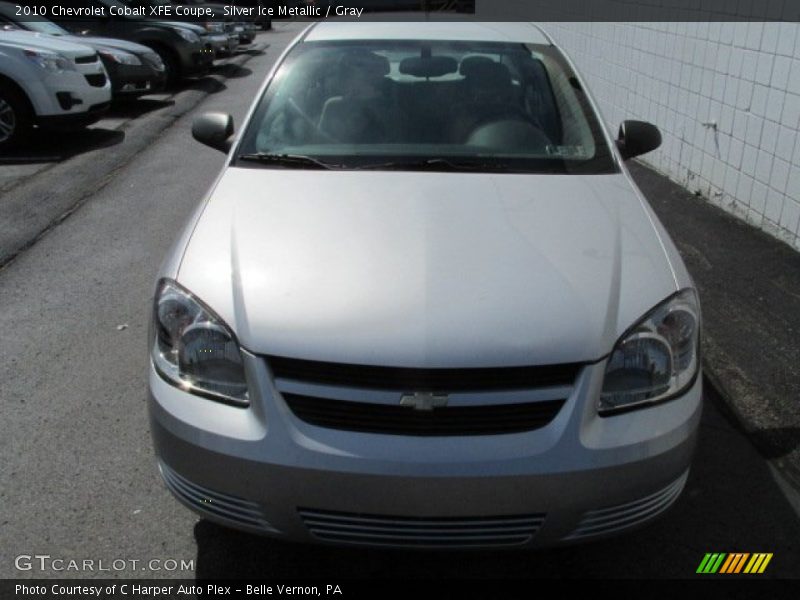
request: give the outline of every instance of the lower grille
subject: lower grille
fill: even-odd
[[[655,517],[670,507],[679,496],[685,485],[688,475],[688,471],[679,478],[658,492],[632,502],[587,512],[574,532],[565,539],[572,540],[615,533],[643,523]]]
[[[98,56],[95,52],[95,54],[76,57],[74,59],[76,64],[89,64],[94,63],[98,61]]]
[[[438,407],[427,411],[399,405],[353,402],[306,396],[284,392],[283,396],[288,406],[298,418],[313,425],[334,429],[371,433],[419,436],[446,436],[491,435],[516,433],[538,429],[550,423],[560,410],[566,400],[560,399],[528,403],[447,407]]]
[[[299,508],[298,512],[312,535],[319,539],[332,542],[382,546],[409,547],[473,547],[522,545],[529,542],[542,525],[545,514],[535,514],[512,516],[462,517],[405,517],[336,512]]]
[[[101,73],[102,74],[90,74],[84,75],[86,79],[90,86],[97,87],[101,87],[105,86],[107,80],[106,75]]]
[[[208,489],[191,482],[174,471],[163,463],[159,463],[159,470],[168,489],[180,500],[189,507],[210,517],[224,520],[234,525],[238,525],[250,529],[270,531],[275,531],[263,517],[260,507],[255,503],[230,495]]]

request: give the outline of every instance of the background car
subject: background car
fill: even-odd
[[[64,41],[87,45],[97,51],[111,80],[113,97],[132,97],[158,91],[164,87],[166,80],[165,65],[157,53],[145,46],[120,39],[73,35],[55,23],[42,17],[31,15],[24,17],[18,16],[14,4],[0,1],[0,28],[6,26],[58,37]]]
[[[264,30],[271,28],[271,17],[268,15],[263,15],[258,11],[254,11],[252,15],[226,16],[225,10],[226,6],[234,5],[243,7],[256,8],[260,6],[267,8],[271,5],[263,0],[257,0],[245,1],[237,0],[229,2],[209,2],[205,0],[172,0],[177,4],[198,6],[202,6],[213,10],[218,19],[235,22],[239,26],[246,24],[260,24]],[[251,28],[242,28],[244,35],[241,43],[249,43],[253,40],[250,36]]]
[[[57,38],[23,31],[0,31],[0,150],[4,151],[22,142],[33,126],[69,128],[88,125],[100,118],[109,106],[111,98],[111,84],[96,51],[90,47],[63,41]]]
[[[229,4],[244,7],[254,8],[252,22],[263,30],[269,30],[272,26],[272,16],[268,14],[268,9],[271,8],[275,11],[277,11],[278,0],[235,0]],[[273,16],[277,13],[273,11]]]
[[[584,81],[544,31],[530,23],[388,22],[358,26],[325,20],[308,27],[283,55],[236,135],[231,115],[212,113],[196,118],[193,137],[227,154],[222,171],[158,272],[152,314],[148,407],[161,476],[177,499],[210,520],[245,530],[297,541],[400,547],[529,547],[571,543],[614,534],[648,523],[675,503],[687,481],[702,412],[701,315],[696,288],[676,248],[626,170],[625,161],[659,147],[662,138],[653,124],[624,120],[615,139],[604,125]]]
[[[73,33],[104,37],[118,38],[138,43],[150,48],[158,54],[165,66],[166,86],[174,86],[181,78],[205,74],[209,71],[214,59],[214,52],[211,44],[207,41],[205,28],[195,24],[170,21],[162,21],[139,17],[117,16],[113,18],[103,17],[63,15],[65,16],[53,16],[52,20]],[[107,16],[112,5],[122,9],[127,6],[115,0],[73,0],[69,5],[74,8],[93,9],[102,8]],[[36,0],[21,0],[24,5],[37,6]]]
[[[171,12],[171,18],[178,22],[191,24],[202,27],[205,32],[205,39],[213,48],[216,57],[232,55],[237,49],[240,43],[240,37],[231,18],[224,18],[224,13],[221,7],[209,7],[214,13],[214,19],[200,19],[189,15],[183,16],[176,14],[175,7],[185,3],[172,0],[118,0],[133,8],[140,8],[145,10],[146,14],[150,14],[150,7],[168,7]]]
[[[254,18],[248,17],[236,17],[226,14],[226,4],[218,3],[210,3],[203,0],[171,0],[176,4],[192,6],[201,6],[213,11],[216,20],[225,23],[225,32],[232,33],[237,37],[239,44],[251,44],[255,37],[255,31]]]

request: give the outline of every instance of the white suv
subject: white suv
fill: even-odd
[[[0,151],[10,148],[23,139],[34,124],[49,127],[80,126],[95,122],[108,107],[111,99],[111,85],[107,74],[96,52],[87,46],[61,41],[52,37],[34,33],[17,31],[0,31]]]

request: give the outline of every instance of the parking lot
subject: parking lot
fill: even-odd
[[[800,507],[728,411],[709,383],[697,454],[687,487],[677,504],[664,518],[644,529],[613,540],[532,553],[430,553],[306,547],[230,531],[194,516],[171,497],[158,477],[150,441],[146,410],[147,330],[155,274],[166,251],[222,166],[224,156],[191,140],[192,118],[202,111],[229,111],[239,124],[268,70],[303,24],[289,21],[277,23],[273,31],[258,34],[253,47],[217,63],[212,75],[189,82],[184,89],[115,106],[105,118],[87,130],[54,139],[39,132],[22,152],[0,162],[0,212],[5,266],[0,271],[0,327],[5,342],[0,346],[3,416],[0,422],[0,538],[4,539],[0,578],[109,576],[95,571],[62,573],[49,569],[18,570],[14,559],[19,555],[45,554],[66,559],[138,560],[111,575],[137,577],[409,578],[478,577],[691,577],[707,551],[774,552],[766,577],[797,577],[800,560]],[[140,565],[154,559],[194,562],[189,573],[149,569]]]
[[[57,164],[86,153],[106,149],[110,151],[125,140],[125,129],[133,120],[145,118],[153,112],[174,107],[177,100],[193,96],[199,99],[210,93],[214,93],[224,89],[224,81],[231,78],[241,77],[251,74],[243,65],[251,58],[263,53],[269,42],[261,41],[268,36],[262,35],[258,42],[241,49],[234,56],[218,59],[207,76],[184,80],[176,90],[148,95],[133,99],[125,99],[115,102],[98,122],[87,128],[55,133],[51,131],[36,129],[31,137],[16,151],[0,158],[0,164],[3,168],[0,177],[0,193],[8,191],[32,176],[40,173]]]

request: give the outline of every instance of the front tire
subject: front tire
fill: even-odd
[[[29,106],[24,97],[18,92],[12,88],[0,89],[0,152],[4,152],[16,146],[29,135],[32,126],[32,117]]]
[[[150,48],[158,54],[165,66],[165,90],[170,90],[176,88],[182,77],[181,66],[179,60],[175,53],[167,47],[161,45],[153,44]]]

